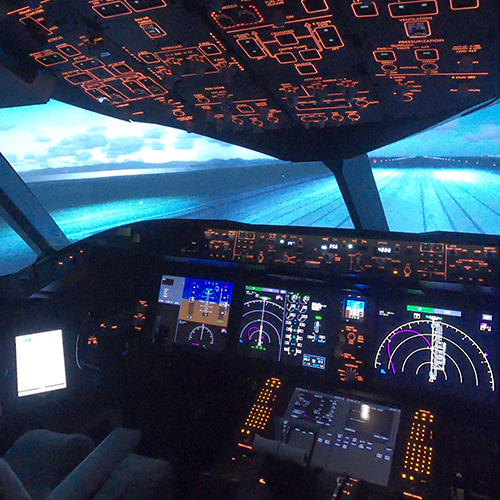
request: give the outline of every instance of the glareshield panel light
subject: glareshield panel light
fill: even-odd
[[[54,330],[24,335],[16,336],[15,341],[16,352],[17,386],[18,397],[22,397],[37,394],[63,389],[67,387],[62,330]]]
[[[5,124],[0,138],[0,149],[70,239],[74,241],[116,226],[142,220],[165,218],[201,218],[233,220],[248,223],[338,227],[353,227],[333,174],[321,163],[295,163],[283,162],[257,152],[197,135],[161,126],[126,122],[53,101],[45,105],[0,110],[0,123]]]
[[[412,137],[403,140],[370,153],[374,176],[377,184],[390,229],[396,231],[412,232],[451,231],[500,235],[500,104],[496,104]]]
[[[33,263],[37,257],[35,253],[12,228],[0,219],[0,276],[16,272]]]

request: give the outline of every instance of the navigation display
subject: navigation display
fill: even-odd
[[[414,386],[428,390],[457,395],[476,400],[493,399],[496,389],[494,361],[496,356],[495,337],[497,328],[495,315],[490,311],[473,312],[452,307],[445,307],[432,304],[418,304],[408,301],[402,304],[390,305],[379,309],[378,314],[380,335],[374,361],[375,372],[378,378],[395,384]]]
[[[159,296],[158,318],[161,326],[169,329],[171,340],[175,343],[195,346],[211,350],[221,350],[225,348],[227,337],[227,329],[234,285],[230,282],[163,275],[161,282]]]
[[[23,335],[15,337],[17,379],[17,388],[18,398],[67,388],[64,352],[63,345],[62,330],[55,330]]]
[[[401,414],[401,409],[331,394],[326,394],[296,387],[286,411],[283,423],[284,436],[291,434],[295,428],[310,429],[313,423],[317,429],[316,439],[311,458],[311,464],[338,473],[350,475],[356,478],[384,486],[388,484]]]
[[[308,294],[298,291],[278,289],[246,285],[245,290],[245,295],[243,307],[238,348],[239,352],[252,357],[270,360],[281,361],[286,364],[306,367],[321,370],[326,370],[327,358],[330,349],[328,337],[325,326],[326,303]]]

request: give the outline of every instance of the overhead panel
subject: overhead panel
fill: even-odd
[[[59,78],[54,96],[77,105],[122,118],[170,125],[241,144],[282,157],[300,158],[301,141],[311,145],[304,159],[325,158],[325,152],[336,148],[344,156],[352,156],[475,106],[496,96],[494,9],[492,3],[475,0],[243,0],[231,2],[222,0],[43,0],[0,14],[0,44],[19,57],[28,56],[46,71]]]

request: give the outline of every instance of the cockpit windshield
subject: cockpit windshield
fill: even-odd
[[[374,174],[390,229],[394,231],[414,232],[447,231],[494,234],[500,234],[500,135],[500,104],[496,104],[372,152],[370,156]]]
[[[325,164],[319,162],[297,163],[285,162],[238,146],[163,126],[126,122],[52,100],[47,105],[0,109],[0,150],[48,211],[70,241],[76,241],[116,226],[142,220],[165,218],[225,219],[246,223],[349,228],[353,225],[335,177]],[[369,155],[390,230],[407,232],[448,231],[500,234],[500,178],[499,103],[372,152]],[[21,255],[26,247],[13,232],[3,232],[2,273],[12,272],[12,265],[5,264],[13,255]]]

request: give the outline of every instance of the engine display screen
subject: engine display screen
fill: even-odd
[[[290,434],[296,428],[309,428],[314,423],[318,429],[311,459],[311,465],[322,467],[336,473],[346,474],[378,485],[387,486],[390,474],[401,415],[401,409],[346,397],[297,388],[292,396],[284,417],[283,426],[284,435]]]
[[[238,348],[240,353],[253,357],[269,360],[281,361],[285,364],[305,367],[320,370],[325,370],[327,365],[327,357],[330,350],[329,340],[325,323],[325,316],[328,305],[325,301],[298,290],[286,290],[246,285],[243,305]]]
[[[379,337],[374,362],[375,373],[380,380],[399,385],[415,386],[427,390],[461,396],[469,399],[484,400],[493,399],[496,392],[495,365],[496,346],[495,345],[496,319],[492,311],[473,311],[434,304],[421,304],[408,301],[403,303],[386,305],[378,310]]]
[[[346,298],[344,302],[344,320],[359,321],[363,321],[365,317],[366,302],[364,300],[353,298]]]
[[[18,397],[21,397],[63,389],[67,386],[62,330],[54,330],[17,336],[15,337],[17,380],[17,389]]]
[[[174,343],[189,345],[211,350],[221,350],[225,347],[228,333],[227,329],[233,293],[233,283],[214,280],[210,280],[187,277],[182,277],[162,275],[158,303],[158,324],[169,330],[171,339]]]

